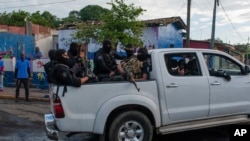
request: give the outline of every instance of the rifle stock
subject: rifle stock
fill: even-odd
[[[85,43],[83,43],[77,46],[77,57],[80,57],[81,58],[81,62],[78,62],[76,63],[80,63],[80,65],[85,65],[84,66],[84,73],[87,74],[88,65],[87,64],[87,58],[86,54],[87,56],[86,49],[87,48]],[[84,57],[83,59],[81,55],[80,55],[83,50],[84,52]],[[83,67],[83,66],[80,66],[82,67]]]

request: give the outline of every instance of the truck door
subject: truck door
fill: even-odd
[[[203,55],[208,65],[207,64],[207,69],[209,72],[209,77],[208,75],[211,96],[210,99],[210,111],[209,116],[219,116],[237,114],[242,113],[249,112],[250,102],[250,96],[249,92],[250,84],[250,79],[249,75],[244,74],[242,65],[229,56],[221,55],[222,54],[208,53],[203,53]],[[231,76],[231,80],[227,80],[228,76],[229,75]]]
[[[164,53],[160,55],[164,59],[160,59],[164,65],[160,65],[161,69],[162,79],[164,87],[165,101],[166,110],[165,114],[168,113],[171,120],[175,121],[178,120],[186,120],[204,118],[208,116],[209,106],[209,91],[208,80],[206,76],[204,76],[203,71],[200,66],[200,62],[196,53],[194,52],[182,52],[178,53]]]

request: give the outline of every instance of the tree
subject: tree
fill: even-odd
[[[56,16],[52,15],[50,12],[46,11],[45,11],[41,14],[40,15],[40,11],[36,11],[34,14],[33,12],[29,18],[30,21],[32,21],[32,23],[40,25],[49,27],[54,28],[58,27],[60,23],[60,22]]]
[[[110,12],[102,16],[103,26],[100,32],[101,36],[99,39],[103,40],[103,39],[107,38],[111,39],[114,43],[121,42],[123,46],[124,45],[131,43],[138,46],[142,45],[141,35],[142,37],[143,29],[145,28],[145,24],[143,22],[137,21],[138,16],[140,16],[145,10],[140,7],[135,7],[133,3],[128,5],[123,1],[125,0],[113,0],[115,1],[107,4],[110,4],[112,8],[111,8]]]
[[[42,19],[46,20],[48,22],[48,26],[52,28],[58,27],[59,25],[58,18],[50,13],[51,12],[45,11],[40,15],[44,18]]]
[[[123,46],[124,45],[131,43],[135,45],[140,46],[142,45],[142,41],[141,38],[143,30],[145,26],[145,24],[139,21],[137,21],[137,17],[142,14],[145,10],[144,10],[140,7],[135,7],[133,3],[128,5],[124,3],[124,0],[114,0],[114,2],[110,3],[109,3],[112,7],[110,11],[102,15],[101,18],[100,24],[84,24],[78,25],[78,30],[75,35],[75,37],[79,38],[84,37],[84,38],[91,37],[95,39],[99,42],[101,42],[105,39],[110,39],[114,45],[119,42],[121,42]],[[87,30],[85,30],[89,27],[91,29]],[[89,31],[93,32],[90,35]]]
[[[25,26],[25,19],[31,15],[27,12],[20,10],[19,11],[15,12],[17,11],[13,11],[10,15],[10,17],[8,25],[13,26]]]
[[[63,20],[63,24],[68,24],[75,23],[80,21],[80,17],[79,12],[74,10],[75,11],[71,11],[68,16],[69,17],[64,18]]]
[[[3,12],[5,13],[0,13],[0,24],[5,25],[9,25],[11,17],[11,14],[9,13]]]
[[[32,23],[45,26],[49,27],[49,23],[40,13],[40,11],[36,11],[34,14],[33,12],[29,18],[30,21],[32,21]]]
[[[89,5],[80,10],[79,15],[81,20],[84,21],[100,21],[101,19],[101,15],[103,14],[107,14],[105,13],[109,12],[109,10],[101,7],[102,6],[94,5]]]
[[[99,31],[101,30],[101,25],[99,23],[91,22],[83,22],[77,25],[78,31],[74,34],[74,38],[77,39],[82,42],[83,41],[87,43],[89,43],[90,38],[98,40]]]
[[[4,12],[5,13],[0,13],[0,24],[12,26],[25,26],[26,22],[26,20],[32,21],[32,23],[41,25],[53,28],[58,27],[61,22],[58,18],[50,13],[51,12],[46,11],[41,14],[40,15],[40,11],[36,11],[36,12],[31,14],[27,12],[20,10],[18,11],[13,11],[12,13],[8,13]]]

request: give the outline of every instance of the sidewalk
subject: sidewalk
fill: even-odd
[[[42,90],[38,88],[29,88],[29,99],[32,101],[49,101],[48,94],[48,90]],[[0,91],[0,99],[15,99],[15,92],[16,88],[14,87],[4,87],[4,90],[2,91]],[[25,90],[22,86],[20,89],[19,99],[21,99],[19,100],[25,99]]]

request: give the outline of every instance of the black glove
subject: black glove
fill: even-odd
[[[228,81],[229,81],[231,80],[231,76],[226,73],[223,74],[225,79]]]
[[[78,55],[75,59],[76,63],[81,63],[82,62],[82,58],[79,56]]]
[[[89,78],[89,80],[98,78],[94,75],[92,74],[87,74],[84,76]]]

